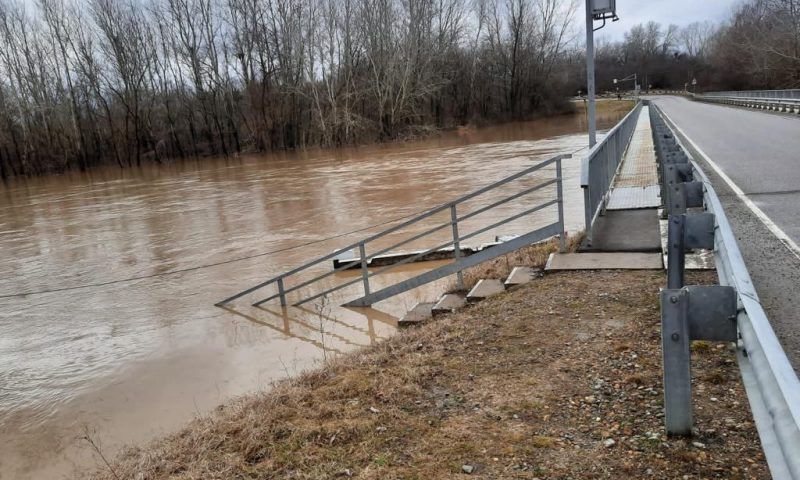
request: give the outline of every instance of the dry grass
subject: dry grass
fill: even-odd
[[[656,296],[665,279],[662,272],[565,272],[546,276],[512,291],[398,335],[371,348],[338,357],[326,367],[277,384],[272,391],[244,398],[192,423],[176,434],[120,456],[111,466],[121,479],[328,479],[332,478],[395,479],[464,478],[463,465],[472,466],[474,478],[584,479],[603,478],[769,478],[732,354],[719,344],[693,357],[696,436],[690,440],[663,436],[659,318]],[[113,478],[107,470],[94,475],[99,479]],[[612,447],[602,443],[613,438]]]
[[[559,248],[559,239],[552,239],[522,248],[508,254],[480,264],[464,271],[464,290],[470,290],[480,279],[506,279],[515,266],[524,266],[543,269],[551,253],[557,252]],[[583,232],[567,237],[567,251],[573,252],[577,250],[585,236]],[[448,288],[449,294],[458,290],[455,281]]]

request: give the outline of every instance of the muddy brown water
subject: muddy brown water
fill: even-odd
[[[399,144],[213,159],[121,171],[113,168],[12,182],[0,187],[0,356],[0,479],[61,478],[100,461],[95,448],[84,438],[88,435],[105,456],[113,456],[123,445],[140,443],[168,433],[235,396],[268,388],[270,382],[314,366],[330,356],[392,336],[398,318],[418,301],[435,299],[452,279],[443,280],[364,309],[341,309],[337,304],[358,292],[346,290],[326,301],[284,311],[272,303],[257,309],[244,300],[225,310],[212,305],[222,298],[385,227],[367,228],[441,204],[555,154],[579,150],[586,142],[584,117],[577,115],[486,128],[454,130],[434,139]],[[582,199],[578,183],[580,155],[564,162],[568,231],[582,228]],[[492,235],[517,233],[555,221],[554,207],[473,239],[477,243],[490,240]],[[531,204],[515,203],[488,213],[461,228],[469,231],[520,211]],[[430,268],[431,264],[417,264],[379,278],[378,287]],[[610,127],[623,116],[615,113],[599,116],[600,127]],[[545,190],[530,201],[550,199],[553,190]],[[330,280],[345,281],[358,273],[346,272]],[[310,273],[322,273],[331,267],[326,263]],[[541,178],[552,178],[552,170],[541,173]]]

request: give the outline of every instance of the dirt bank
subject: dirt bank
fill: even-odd
[[[372,348],[335,359],[324,368],[278,384],[271,392],[245,398],[193,423],[175,435],[123,455],[96,478],[358,478],[560,478],[769,478],[733,355],[724,344],[695,344],[693,358],[694,389],[697,435],[690,439],[664,437],[663,432],[657,289],[665,283],[662,272],[591,272],[552,274],[502,296],[399,335]],[[703,274],[690,280],[696,283],[712,281],[713,275]]]

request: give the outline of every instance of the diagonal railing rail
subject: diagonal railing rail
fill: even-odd
[[[253,303],[255,307],[277,299],[282,306],[287,306],[289,294],[296,297],[292,304],[298,306],[360,283],[363,285],[363,295],[346,306],[365,306],[449,275],[457,274],[459,285],[464,285],[460,274],[464,269],[504,254],[525,245],[559,235],[562,250],[565,242],[562,176],[562,160],[571,155],[557,155],[449,202],[441,205],[403,222],[269,279],[218,302],[216,306],[222,306],[270,286],[274,287],[273,293]],[[510,240],[481,250],[470,256],[462,256],[462,242],[549,207],[557,207],[557,218],[555,222]],[[452,249],[454,262],[372,293],[372,279],[406,264],[422,259],[433,253]],[[468,233],[462,233],[465,221],[555,185],[555,195],[514,214]],[[370,272],[369,261],[448,228],[452,236],[446,241],[407,256],[401,260]],[[525,178],[534,179],[537,183],[510,194],[467,212],[461,211],[466,203],[479,197],[501,194],[500,187]],[[420,226],[422,222],[442,212],[450,212],[449,220],[424,229],[386,247],[373,246],[389,235]],[[331,270],[307,279],[300,277],[317,266],[349,254],[355,250],[359,251],[357,256],[342,262]],[[323,280],[355,267],[360,268],[361,276],[333,286],[323,285]],[[548,167],[553,167],[554,177],[542,179],[540,174]],[[301,290],[317,286],[322,285],[315,294],[303,296]],[[297,283],[289,285],[290,278]]]

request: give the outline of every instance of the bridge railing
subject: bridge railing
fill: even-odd
[[[716,103],[783,112],[795,113],[800,113],[800,89],[789,89],[785,90],[764,90],[742,91],[709,92],[701,94],[691,95],[695,100]]]
[[[728,97],[751,98],[762,99],[766,98],[783,99],[796,99],[800,100],[800,89],[784,89],[780,90],[760,90],[738,91],[728,91],[706,92],[701,94],[702,96],[713,97]]]
[[[651,111],[660,167],[666,191],[665,206],[668,213],[668,286],[661,294],[662,340],[664,368],[665,424],[668,432],[674,434],[690,434],[692,425],[690,355],[690,341],[695,340],[736,341],[738,364],[765,455],[773,478],[800,480],[800,383],[774,331],[760,302],[719,198],[708,178],[692,157],[697,154],[668,117],[656,109]],[[713,249],[720,286],[687,286],[683,284],[685,251],[692,248]]]
[[[587,155],[583,160],[581,172],[581,185],[584,194],[585,228],[587,237],[591,241],[592,227],[597,218],[602,212],[607,201],[610,187],[634,132],[642,106],[641,100],[620,122],[607,133],[603,139],[590,149]]]

